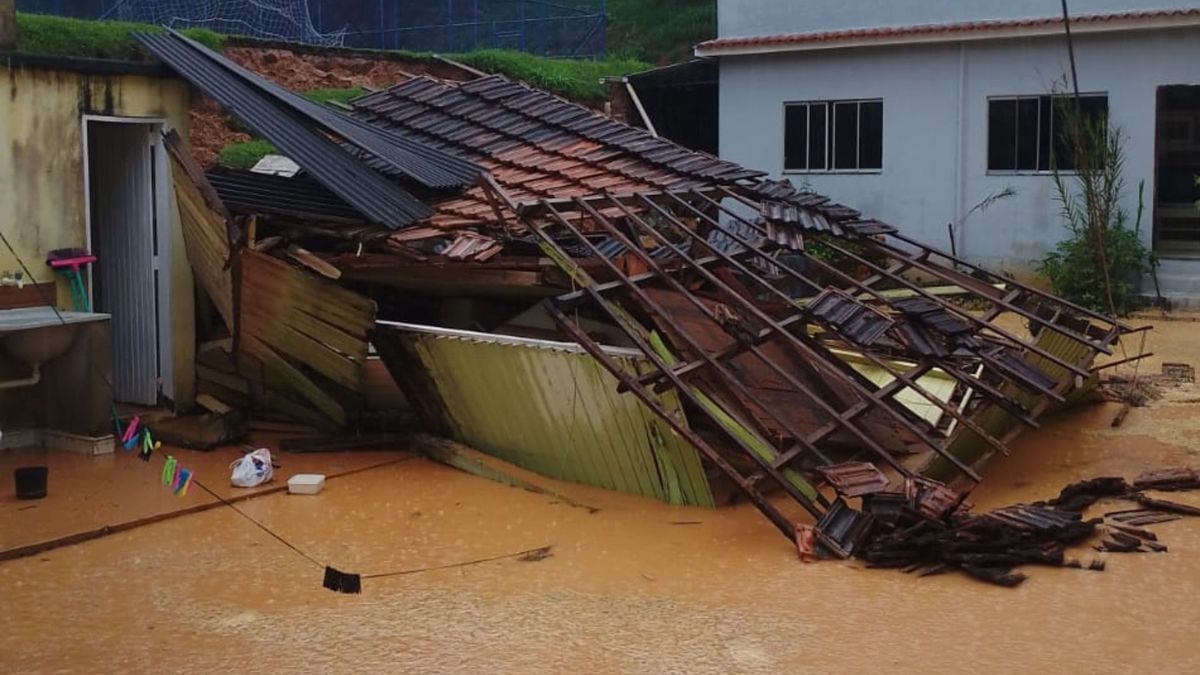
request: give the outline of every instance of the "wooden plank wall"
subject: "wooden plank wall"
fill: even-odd
[[[171,156],[174,189],[181,216],[186,252],[196,280],[210,298],[231,333],[235,331],[233,293],[233,285],[228,264],[231,250],[227,214],[216,193],[205,177],[202,169],[190,156],[177,135],[173,133],[166,135],[166,146]]]
[[[238,334],[236,348],[239,373],[250,381],[251,396],[257,405],[291,418],[325,428],[338,428],[347,425],[347,403],[360,405],[364,384],[364,369],[368,348],[368,333],[374,325],[377,310],[374,302],[324,279],[265,254],[244,248],[239,254]]]

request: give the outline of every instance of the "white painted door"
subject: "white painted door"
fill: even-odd
[[[93,252],[98,258],[93,270],[95,309],[112,315],[113,387],[114,399],[120,402],[147,405],[157,405],[159,388],[158,319],[155,264],[155,208],[152,178],[151,137],[154,127],[146,124],[91,121],[88,125],[89,188],[91,207],[91,237]]]

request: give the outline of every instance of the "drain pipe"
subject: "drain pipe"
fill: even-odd
[[[32,364],[32,373],[30,377],[22,379],[5,381],[0,381],[0,390],[12,389],[33,386],[39,384],[41,380],[41,375],[40,364]]]

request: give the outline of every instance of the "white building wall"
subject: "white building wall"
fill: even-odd
[[[750,57],[726,57],[721,60],[721,156],[730,160],[783,176],[783,106],[786,101],[881,97],[884,101],[883,170],[877,174],[787,174],[789,179],[903,228],[907,233],[935,245],[948,246],[947,225],[984,198],[1012,185],[1019,194],[971,216],[957,236],[960,255],[1020,274],[1028,273],[1037,259],[1065,235],[1050,177],[1042,175],[992,175],[987,172],[987,97],[1048,93],[1069,69],[1065,44],[1061,38],[1037,38],[1025,40],[839,50]],[[1081,90],[1108,93],[1111,123],[1121,128],[1126,139],[1126,207],[1132,215],[1137,207],[1137,184],[1145,180],[1147,209],[1141,231],[1148,246],[1151,242],[1157,86],[1172,84],[1200,84],[1200,37],[1195,29],[1082,36],[1076,42]]]
[[[853,28],[951,23],[972,21],[1051,17],[1061,15],[1061,3],[1057,0],[718,0],[718,36],[723,38],[812,32]],[[1198,0],[1069,0],[1069,10],[1074,15],[1200,7]]]

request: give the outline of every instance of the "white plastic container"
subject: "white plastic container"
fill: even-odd
[[[290,494],[297,494],[314,495],[319,493],[323,489],[326,479],[325,475],[319,474],[297,474],[288,479],[288,490]]]

